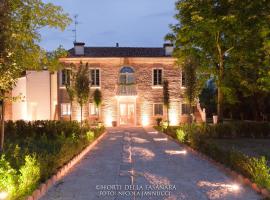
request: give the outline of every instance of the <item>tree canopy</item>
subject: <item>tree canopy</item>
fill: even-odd
[[[63,9],[50,3],[44,3],[40,0],[1,0],[0,3],[0,72],[0,90],[5,92],[10,90],[16,83],[17,78],[19,78],[26,69],[41,69],[41,66],[51,68],[55,68],[57,61],[56,57],[63,55],[64,51],[61,48],[54,52],[52,52],[48,55],[46,51],[39,46],[41,38],[39,31],[40,29],[45,27],[65,29],[65,28],[71,21],[68,14],[64,13]]]
[[[248,94],[253,94],[258,91],[269,92],[269,50],[270,44],[269,40],[270,34],[270,1],[266,0],[257,1],[249,0],[245,1],[237,0],[180,0],[176,2],[177,12],[175,16],[177,23],[171,26],[172,33],[167,35],[166,39],[171,40],[175,45],[174,56],[178,58],[179,64],[182,64],[186,57],[191,55],[199,60],[199,70],[203,73],[213,77],[217,88],[217,111],[220,119],[222,119],[224,101],[229,100],[236,102],[236,88]],[[232,80],[235,84],[232,88]]]

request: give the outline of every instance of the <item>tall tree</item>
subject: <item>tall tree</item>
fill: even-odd
[[[94,102],[96,107],[97,107],[98,111],[97,110],[98,114],[97,112],[98,116],[98,120],[100,120],[100,116],[99,109],[102,102],[102,94],[100,90],[98,89],[97,88],[94,92],[93,97]]]
[[[70,66],[70,74],[68,74],[70,77],[68,83],[65,84],[67,85],[65,85],[67,93],[69,98],[70,104],[70,111],[71,109],[70,117],[70,121],[72,121],[72,113],[73,103],[75,99],[76,95],[75,89],[74,87],[74,83],[75,75],[73,67],[74,67],[72,63]]]
[[[205,73],[212,74],[217,87],[217,109],[219,120],[222,121],[223,115],[223,105],[227,95],[232,95],[232,89],[227,85],[225,80],[229,70],[237,73],[241,73],[238,67],[246,67],[252,63],[252,68],[256,67],[264,71],[261,64],[258,60],[263,61],[266,57],[259,52],[264,52],[262,44],[268,42],[269,32],[269,24],[270,2],[266,0],[258,1],[246,0],[248,1],[234,0],[207,0],[203,1],[199,0],[179,0],[176,4],[177,11],[176,18],[178,23],[171,26],[172,34],[168,34],[167,38],[174,42],[176,48],[174,54],[180,61],[191,54],[199,58],[200,64],[200,69]],[[250,56],[257,59],[246,59]],[[264,36],[262,33],[266,33]]]
[[[169,125],[169,119],[170,121],[169,116],[170,100],[169,86],[169,82],[168,80],[164,80],[163,83],[163,102],[164,106],[166,109],[167,119]]]
[[[17,80],[26,69],[41,69],[41,66],[45,66],[50,67],[50,64],[58,63],[53,61],[54,56],[47,56],[46,51],[39,46],[41,38],[39,31],[42,27],[59,28],[63,31],[65,28],[71,21],[67,14],[64,13],[62,8],[49,3],[44,3],[40,0],[1,0],[0,3],[0,72],[0,99],[2,102],[2,110],[4,110],[7,97],[7,95],[16,84]],[[1,118],[2,122],[0,148],[3,149],[4,137],[4,114]]]
[[[85,65],[81,62],[78,71],[76,72],[75,81],[75,93],[76,91],[77,102],[79,103],[80,107],[81,126],[82,126],[83,116],[83,112],[82,114],[83,108],[83,107],[88,101],[89,100],[90,84],[89,74],[88,63]]]
[[[183,73],[185,73],[186,86],[185,88],[184,95],[186,100],[189,105],[189,114],[191,115],[193,111],[192,109],[193,105],[197,102],[200,91],[200,87],[197,73],[198,63],[196,59],[191,57],[187,57],[183,65]]]

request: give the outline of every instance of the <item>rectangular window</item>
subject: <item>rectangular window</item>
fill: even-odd
[[[181,103],[181,107],[182,115],[185,114],[189,114],[190,108],[188,104],[183,103],[182,105]]]
[[[69,85],[70,85],[70,82],[71,70],[67,69],[63,69],[61,72],[61,84],[62,86]]]
[[[61,116],[66,116],[71,115],[71,107],[70,103],[62,103],[61,106]]]
[[[153,69],[153,85],[156,86],[162,85],[162,77],[163,79],[162,74],[162,69]]]
[[[181,85],[182,87],[186,87],[186,75],[184,71],[182,71],[181,76]]]
[[[91,86],[96,87],[100,87],[100,70],[98,69],[90,69],[90,74]]]
[[[161,115],[162,117],[163,113],[163,104],[154,104],[154,116]]]
[[[98,115],[98,108],[94,103],[90,103],[89,106],[89,111],[90,115],[94,116]]]

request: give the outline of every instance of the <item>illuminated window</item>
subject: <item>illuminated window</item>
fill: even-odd
[[[62,103],[61,106],[61,115],[64,116],[71,115],[71,107],[70,103]]]
[[[99,111],[97,106],[93,103],[90,103],[89,106],[89,114],[93,116],[99,115],[98,114],[98,110]]]
[[[162,117],[163,113],[163,104],[154,104],[154,109],[153,107],[154,112],[154,116],[156,116],[161,115]]]
[[[130,84],[134,84],[135,82],[134,70],[130,67],[125,67],[121,68],[120,72],[120,76],[119,80],[120,84],[126,85]]]
[[[96,87],[100,87],[100,70],[98,69],[90,69],[90,74],[91,86]]]
[[[156,86],[162,85],[162,69],[153,69],[153,85]]]
[[[70,85],[70,81],[71,71],[70,69],[65,69],[61,71],[61,84],[62,86],[69,85]]]

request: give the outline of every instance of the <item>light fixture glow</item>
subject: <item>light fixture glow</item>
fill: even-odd
[[[236,184],[232,184],[234,185],[231,185],[231,189],[235,191],[236,191],[240,190],[240,186]]]
[[[167,141],[169,139],[165,138],[154,138],[154,141]]]
[[[158,134],[158,131],[150,131],[152,132],[148,132],[148,134]]]
[[[173,155],[183,154],[183,155],[187,154],[187,151],[185,150],[180,151],[174,150],[165,150],[165,153]]]
[[[142,126],[148,126],[149,124],[149,120],[148,116],[144,115],[142,117]]]
[[[8,194],[7,192],[0,192],[0,200],[3,200],[7,198]]]

